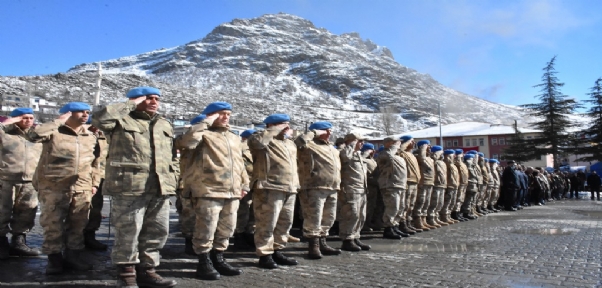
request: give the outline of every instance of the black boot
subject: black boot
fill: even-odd
[[[355,238],[357,239],[354,239],[356,245],[358,245],[361,249],[366,251],[371,249],[371,246],[366,244],[362,243],[359,238]]]
[[[139,265],[136,265],[136,280],[139,286],[144,287],[160,288],[169,287],[173,287],[177,285],[177,282],[174,280],[164,278],[157,274],[154,267],[143,267]]]
[[[342,245],[340,249],[346,251],[357,252],[362,250],[360,246],[356,245],[354,241],[352,240],[344,240]]]
[[[134,265],[119,265],[118,268],[119,277],[118,282],[118,286],[116,287],[125,288],[138,288],[138,286],[136,280],[136,273]]]
[[[311,259],[321,259],[322,255],[320,249],[320,243],[319,245],[320,238],[309,238],[308,241],[308,257]]]
[[[341,254],[341,250],[340,249],[336,249],[328,245],[326,241],[326,237],[321,237],[320,239],[319,237],[320,252],[324,255],[339,255]]]
[[[234,276],[242,274],[244,272],[240,269],[234,268],[234,267],[227,263],[223,256],[223,251],[213,250],[212,249],[210,255],[213,266],[221,275],[230,276]]]
[[[393,226],[392,228],[395,233],[403,237],[409,237],[410,235],[403,232],[396,226]]]
[[[108,246],[98,241],[95,237],[95,231],[93,230],[84,230],[84,243],[86,248],[91,250],[100,251],[106,251],[108,247]]]
[[[234,235],[234,246],[236,250],[241,251],[249,251],[253,250],[253,247],[250,246],[244,234],[245,233],[237,233],[235,234]]]
[[[16,256],[37,256],[41,255],[41,253],[38,249],[32,248],[26,245],[26,238],[25,234],[18,234],[12,236],[10,247],[10,254]]]
[[[217,280],[221,278],[221,275],[215,270],[211,261],[209,257],[209,253],[200,253],[202,254],[198,254],[198,257],[199,261],[197,265],[196,276],[201,279],[206,280]]]
[[[184,249],[185,254],[191,255],[192,256],[196,256],[196,254],[193,248],[192,237],[186,237],[185,240],[185,251]]]
[[[272,255],[265,255],[260,257],[258,264],[258,267],[266,269],[274,269],[278,267],[277,263],[274,260]]]
[[[471,214],[467,213],[463,213],[462,217],[467,219],[472,220],[477,219],[477,217]]]
[[[66,249],[65,252],[65,259],[64,263],[66,268],[68,268],[80,271],[87,271],[92,269],[94,267],[90,264],[86,263],[86,261],[82,260],[80,257],[81,250],[76,250]]]
[[[402,238],[402,236],[394,232],[393,227],[386,227],[384,230],[383,234],[383,238],[388,239],[393,239],[398,240]]]
[[[8,239],[5,235],[4,237],[0,237],[0,260],[4,260],[9,259],[10,255],[9,250],[10,250],[10,246],[8,240]]]
[[[254,233],[250,233],[246,232],[241,234],[243,235],[243,238],[246,242],[249,247],[253,250],[257,249],[254,241]]]
[[[401,232],[409,235],[413,235],[417,233],[415,231],[410,229],[407,225],[407,222],[405,221],[401,221],[398,227],[398,228]]]
[[[284,256],[280,251],[274,251],[272,258],[278,265],[285,265],[289,266],[298,265],[298,261],[292,258]]]
[[[48,254],[48,263],[46,269],[46,275],[54,275],[63,273],[63,258],[62,253],[56,253],[52,254]]]

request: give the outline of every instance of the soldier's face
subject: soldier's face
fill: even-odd
[[[153,115],[158,112],[160,101],[160,97],[156,95],[147,95],[145,100],[143,101],[139,104],[138,105],[136,110],[143,111],[147,112],[148,114]]]
[[[231,117],[231,111],[227,110],[223,110],[215,113],[219,114],[218,115],[218,116],[215,121],[214,120],[213,126],[222,127],[228,126],[230,117]]]
[[[21,116],[21,121],[17,122],[16,125],[20,128],[24,130],[29,128],[33,126],[34,120],[34,116],[31,114],[25,114]]]
[[[87,111],[78,111],[72,112],[71,116],[69,117],[68,122],[69,120],[73,123],[81,124],[85,124],[87,122],[90,112],[90,111],[85,110]]]

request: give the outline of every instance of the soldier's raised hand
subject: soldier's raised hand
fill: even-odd
[[[219,113],[212,113],[208,115],[207,116],[206,118],[207,122],[211,123],[212,126],[215,121],[220,115]]]
[[[314,132],[316,136],[320,136],[325,134],[328,132],[325,130],[314,130]]]
[[[72,113],[70,112],[66,112],[68,113],[65,113],[61,115],[57,118],[61,124],[65,124],[65,123],[71,115]]]
[[[137,105],[141,103],[146,100],[147,97],[145,96],[139,96],[141,97],[131,98],[130,98],[129,102],[130,101],[136,104]]]
[[[2,124],[8,125],[16,123],[21,121],[22,120],[22,116],[18,116],[14,117],[8,118],[3,121],[2,120]]]

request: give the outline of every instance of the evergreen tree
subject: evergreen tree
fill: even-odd
[[[519,163],[523,163],[528,161],[533,160],[538,158],[533,149],[529,145],[526,140],[523,134],[519,130],[515,121],[514,127],[515,133],[512,138],[507,140],[508,147],[505,148],[502,152],[502,160],[513,160]]]
[[[590,127],[583,132],[588,139],[586,145],[580,149],[579,154],[587,154],[587,156],[581,157],[578,161],[593,162],[602,160],[602,78],[598,78],[595,82],[595,86],[591,88],[591,92],[589,93],[590,99],[583,101],[592,104],[587,114],[591,118]]]
[[[566,115],[574,112],[579,107],[577,102],[561,92],[560,89],[565,84],[560,82],[556,76],[557,73],[554,68],[556,57],[555,55],[543,69],[542,83],[534,86],[540,88],[541,93],[535,97],[541,101],[540,103],[521,105],[531,111],[528,114],[542,120],[530,123],[534,128],[542,131],[541,137],[530,139],[525,139],[525,143],[530,147],[533,147],[534,151],[537,156],[552,154],[554,161],[554,168],[558,168],[560,165],[559,157],[565,147],[566,131],[575,126]]]

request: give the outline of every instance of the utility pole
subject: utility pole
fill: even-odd
[[[442,132],[441,113],[441,104],[439,100],[438,102],[439,118],[439,124],[440,140],[440,144],[443,148],[444,147],[443,143]]]
[[[99,105],[101,88],[102,76],[102,67],[100,62],[98,62],[98,66],[97,75],[98,76],[97,81],[97,89],[95,95],[95,104],[93,105],[97,106]]]

